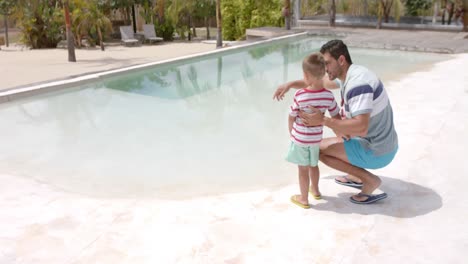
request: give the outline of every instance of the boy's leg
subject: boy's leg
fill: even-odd
[[[299,183],[300,191],[301,195],[297,199],[299,202],[305,205],[308,205],[308,194],[309,182],[308,167],[306,166],[298,166],[299,176]]]
[[[320,160],[324,163],[330,167],[335,169],[355,176],[361,180],[363,184],[362,191],[363,194],[372,194],[372,192],[380,186],[381,182],[380,178],[364,169],[354,166],[350,164],[345,152],[344,143],[336,138],[330,139],[324,139],[321,147]],[[369,198],[362,196],[353,196],[354,199],[358,201],[364,201]]]
[[[321,196],[321,192],[320,194],[318,183],[319,183],[319,167],[317,166],[313,167],[312,165],[310,168],[309,166],[309,175],[311,183],[310,185],[311,193],[316,197],[317,197]]]

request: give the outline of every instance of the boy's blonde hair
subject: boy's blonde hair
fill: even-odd
[[[304,59],[302,65],[303,71],[307,74],[311,75],[317,78],[317,79],[321,79],[325,74],[325,62],[323,57],[321,53],[317,52],[312,54],[311,54]]]

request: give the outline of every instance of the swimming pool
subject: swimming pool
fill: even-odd
[[[30,178],[56,187],[62,190],[86,195],[117,198],[122,197],[167,197],[172,198],[240,191],[279,186],[297,181],[295,166],[284,161],[288,144],[287,113],[292,93],[282,102],[272,101],[272,95],[278,84],[302,77],[301,62],[304,56],[319,49],[325,40],[298,37],[174,63],[105,79],[101,82],[69,89],[65,91],[33,97],[0,105],[1,132],[0,145],[0,173]],[[441,60],[448,59],[446,55],[376,50],[350,49],[354,63],[367,66],[375,70],[387,85],[407,73],[415,71]],[[328,170],[322,165],[322,175]]]

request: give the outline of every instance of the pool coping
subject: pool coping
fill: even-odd
[[[163,66],[168,64],[207,56],[228,51],[233,51],[245,48],[259,45],[284,39],[310,35],[309,31],[262,40],[258,40],[254,42],[227,47],[210,51],[198,53],[164,60],[129,66],[93,73],[86,73],[71,77],[54,81],[47,81],[42,83],[16,87],[6,90],[0,92],[0,104],[14,101],[30,97],[58,91],[100,81],[101,79],[116,76],[122,73],[128,73],[146,69],[158,66]]]

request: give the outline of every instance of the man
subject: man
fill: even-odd
[[[381,179],[365,169],[376,169],[384,167],[392,161],[398,149],[398,141],[393,121],[393,114],[389,99],[382,83],[375,74],[364,67],[353,64],[346,45],[340,40],[331,40],[322,46],[320,51],[324,57],[329,80],[324,80],[325,88],[331,89],[340,87],[341,93],[342,120],[326,118],[320,111],[313,109],[312,115],[301,111],[300,116],[305,124],[309,126],[323,125],[332,129],[338,137],[327,138],[322,141],[320,147],[320,160],[327,165],[337,170],[347,173],[348,176],[336,178],[337,183],[353,187],[362,188],[360,193],[349,198],[351,202],[361,204],[369,204],[388,197],[385,193],[377,195],[371,195],[381,185]],[[273,97],[279,100],[283,99],[285,93],[291,88],[302,88],[306,86],[302,79],[279,86]]]

